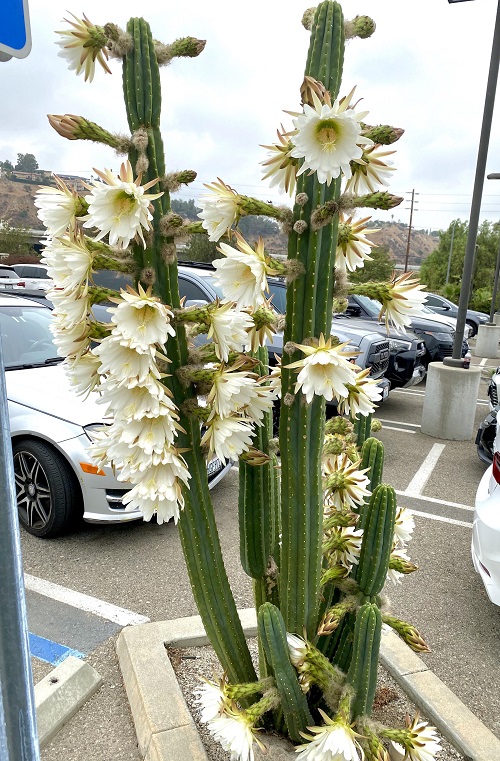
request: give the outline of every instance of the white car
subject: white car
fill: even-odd
[[[500,425],[498,419],[496,426],[497,431],[493,448],[494,452],[492,465],[487,468],[479,484],[476,495],[473,524],[473,531],[471,552],[474,568],[481,577],[487,593],[492,603],[500,606]]]
[[[419,309],[419,314],[423,317],[430,319],[433,321],[450,326],[454,331],[456,330],[457,320],[455,317],[444,315],[446,314],[438,314],[423,304]],[[466,323],[464,327],[464,339],[467,340],[473,335],[473,329],[470,324]]]
[[[0,291],[25,291],[25,283],[14,269],[12,266],[0,264]]]
[[[92,462],[87,452],[93,429],[103,424],[103,406],[96,403],[96,395],[92,394],[85,400],[77,396],[71,388],[54,346],[50,330],[51,310],[22,297],[0,295],[0,329],[6,380],[18,511],[21,525],[34,536],[49,538],[67,532],[81,520],[91,523],[118,523],[142,519],[140,511],[126,512],[121,499],[130,487],[117,479],[110,468],[98,469]],[[232,462],[224,464],[215,458],[208,464],[209,486],[214,486],[231,468]]]
[[[48,269],[46,265],[40,264],[22,263],[12,265],[12,267],[20,278],[25,282],[25,286],[27,290],[40,291],[44,293],[50,289],[53,285],[53,281],[48,274]]]

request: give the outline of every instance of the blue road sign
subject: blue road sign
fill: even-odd
[[[23,58],[27,56],[31,49],[31,38],[29,21],[28,0],[0,0],[0,53],[7,54],[1,58],[5,61],[9,55],[18,58]]]

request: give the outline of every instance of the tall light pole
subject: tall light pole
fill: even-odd
[[[455,366],[462,366],[461,355],[469,297],[470,286],[472,278],[475,254],[475,250],[488,150],[498,77],[500,58],[500,0],[499,0],[497,10],[485,100],[481,133],[480,137],[468,232],[462,278],[462,285],[458,308],[456,331],[452,357],[443,359],[444,364]],[[448,3],[463,2],[468,0],[448,0]]]
[[[451,264],[453,249],[454,238],[457,221],[455,221],[452,228],[450,248],[448,260],[446,279],[445,283],[447,284],[449,283]]]

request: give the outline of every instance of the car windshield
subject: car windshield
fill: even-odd
[[[0,306],[0,328],[4,366],[6,370],[28,366],[37,366],[55,363],[62,360],[57,354],[57,349],[53,342],[53,335],[50,330],[51,318],[51,312],[48,308],[33,306]]]
[[[382,304],[377,300],[361,295],[357,295],[356,298],[360,305],[373,317],[378,317],[382,309]]]

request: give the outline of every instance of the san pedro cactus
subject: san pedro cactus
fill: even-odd
[[[335,737],[350,759],[380,759],[391,730],[366,725],[374,698],[382,619],[416,648],[427,648],[417,629],[381,610],[383,585],[417,569],[405,553],[414,523],[409,511],[397,507],[394,489],[382,483],[383,445],[371,436],[372,414],[381,395],[374,380],[356,366],[356,353],[332,335],[332,309],[355,289],[378,297],[382,304],[381,318],[403,329],[413,308],[423,301],[422,287],[407,274],[386,284],[349,285],[347,273],[362,265],[372,245],[365,234],[367,219],[353,220],[357,207],[391,208],[402,200],[376,188],[392,171],[383,148],[401,138],[402,130],[387,125],[369,126],[353,92],[341,93],[345,38],[371,36],[376,25],[365,15],[346,22],[339,2],[326,0],[304,14],[303,25],[311,32],[299,110],[263,163],[264,177],[294,198],[293,209],[262,202],[239,193],[219,179],[200,200],[200,222],[189,222],[172,210],[170,195],[197,177],[192,169],[167,173],[159,125],[162,100],[160,66],[179,56],[197,57],[205,43],[188,36],[168,45],[158,41],[143,18],[131,18],[125,30],[110,22],[103,27],[75,18],[58,42],[71,67],[91,82],[97,62],[109,72],[108,57],[122,59],[124,99],[130,135],[114,135],[93,121],[74,115],[50,115],[50,124],[65,138],[98,141],[129,157],[118,174],[105,169],[82,198],[56,178],[57,188],[41,189],[36,203],[51,237],[43,256],[58,287],[53,291],[55,340],[71,381],[80,394],[97,390],[113,422],[99,433],[89,452],[100,467],[113,466],[131,487],[124,499],[124,507],[148,519],[177,522],[195,602],[225,675],[198,690],[202,719],[234,760],[251,759],[260,727],[273,728],[300,744],[298,759],[342,757],[331,745]],[[206,460],[214,454],[222,460],[239,460],[240,563],[252,581],[259,626],[259,679],[255,672],[226,573],[207,480]],[[185,307],[179,296],[176,250],[178,239],[200,234],[220,243],[214,276],[224,297],[206,306]],[[287,260],[268,256],[262,238],[251,247],[237,227],[241,216],[264,215],[279,221],[288,236]],[[96,267],[131,272],[137,286],[119,294],[94,287],[91,273]],[[287,278],[286,319],[280,321],[268,296],[267,275]],[[270,370],[265,339],[283,329],[282,365]],[[111,324],[99,324],[90,316],[92,303],[112,299]],[[325,423],[325,400],[337,400],[339,416]],[[273,404],[279,404],[279,441],[273,440]],[[409,730],[398,730],[398,741],[411,749],[414,737]]]

